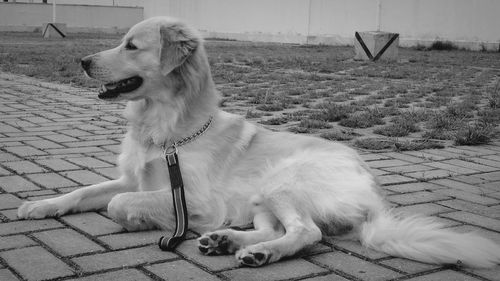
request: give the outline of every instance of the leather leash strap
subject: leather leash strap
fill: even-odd
[[[168,167],[174,206],[176,221],[176,225],[173,237],[162,236],[159,241],[159,246],[161,250],[168,251],[172,251],[184,240],[188,227],[188,216],[184,192],[184,187],[177,154],[177,150],[174,145],[173,147],[165,152],[165,155]]]

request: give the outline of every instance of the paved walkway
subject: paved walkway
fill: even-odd
[[[319,245],[303,253],[301,257],[257,269],[239,267],[232,256],[208,257],[200,255],[193,239],[186,242],[174,253],[161,252],[155,244],[162,232],[157,231],[134,233],[128,233],[102,213],[85,213],[44,220],[20,221],[16,219],[16,209],[22,200],[32,200],[50,197],[69,192],[80,187],[116,177],[114,165],[125,123],[120,114],[123,106],[98,102],[94,94],[83,90],[8,74],[0,72],[0,280],[221,280],[480,280],[499,280],[500,266],[490,270],[477,270],[445,268],[392,257],[362,248],[358,243],[326,239]],[[450,147],[445,149],[398,153],[364,153],[363,157],[380,177],[385,192],[391,204],[403,212],[429,214],[458,231],[474,230],[500,243],[500,141],[489,145],[474,147]]]

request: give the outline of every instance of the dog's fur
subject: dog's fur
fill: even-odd
[[[121,94],[113,100],[128,100],[125,115],[131,125],[123,141],[119,164],[122,176],[118,179],[86,187],[60,197],[25,203],[17,210],[20,218],[39,218],[107,208],[109,216],[131,231],[158,228],[172,230],[174,220],[169,178],[160,146],[196,133],[213,115],[213,123],[207,131],[192,142],[178,148],[180,164],[184,181],[190,227],[197,232],[213,230],[199,238],[199,249],[206,254],[220,254],[235,253],[241,264],[256,266],[277,261],[319,241],[323,235],[337,235],[359,239],[363,245],[397,256],[433,263],[460,263],[475,267],[492,267],[500,261],[500,247],[491,241],[470,233],[460,234],[444,228],[430,218],[414,217],[400,218],[387,209],[379,193],[376,179],[354,150],[340,144],[311,137],[269,131],[255,126],[242,118],[219,110],[217,106],[218,98],[212,79],[202,40],[195,30],[176,20],[160,17],[146,20],[131,28],[118,47],[84,58],[84,69],[89,76],[107,83],[135,76],[143,78],[142,86],[131,92]],[[253,221],[255,230],[245,232],[222,228],[232,225],[244,225]]]

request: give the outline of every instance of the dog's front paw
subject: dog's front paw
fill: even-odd
[[[238,251],[235,256],[239,263],[242,265],[253,267],[259,267],[268,264],[277,260],[276,256],[273,259],[273,255],[270,250],[260,244],[255,244],[257,245],[252,245],[244,248]]]
[[[201,252],[206,255],[221,255],[234,253],[237,249],[237,245],[230,239],[228,233],[221,231],[218,232],[206,233],[199,238],[198,239],[198,247]]]
[[[18,218],[23,219],[42,219],[48,217],[53,217],[62,215],[63,213],[56,204],[51,202],[48,200],[41,200],[37,201],[27,201],[22,204],[18,209]]]

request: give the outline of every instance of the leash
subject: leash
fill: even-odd
[[[188,213],[185,199],[184,186],[178,158],[178,150],[177,148],[192,141],[207,131],[211,124],[214,116],[210,116],[208,121],[204,124],[202,128],[190,136],[182,139],[180,141],[174,142],[169,146],[162,145],[164,156],[167,163],[171,186],[172,195],[176,221],[175,231],[173,237],[162,236],[160,239],[158,244],[160,249],[164,251],[173,251],[185,238],[188,227]]]

